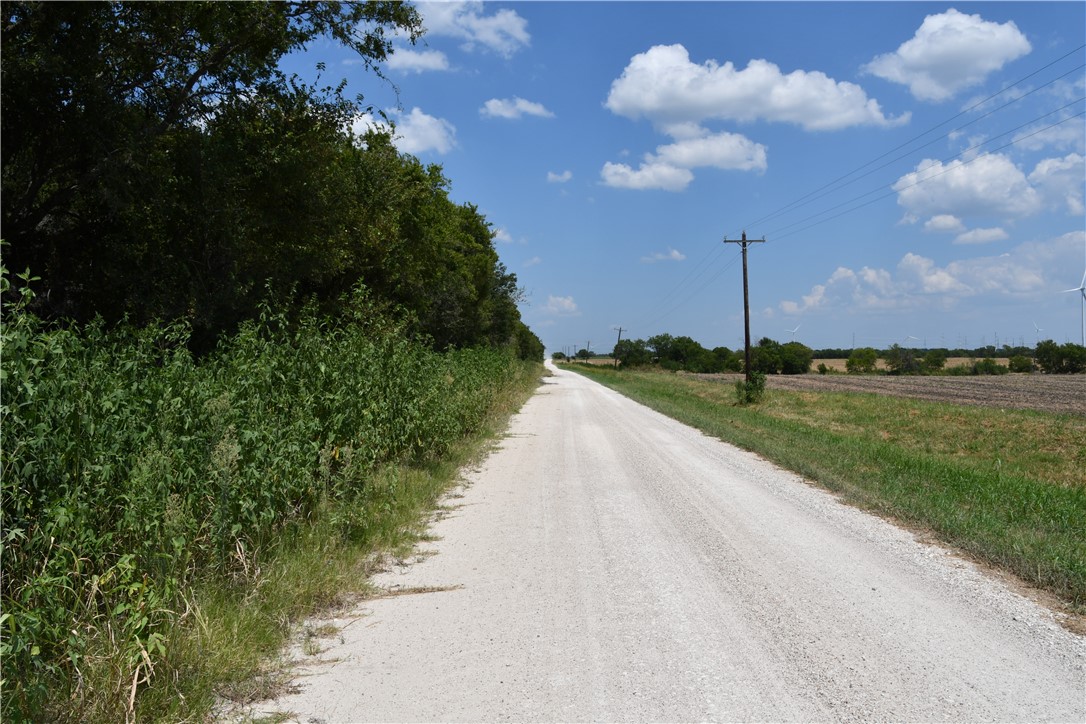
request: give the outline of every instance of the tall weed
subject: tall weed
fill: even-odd
[[[372,479],[381,464],[431,459],[479,425],[494,398],[512,378],[516,363],[511,352],[473,348],[439,354],[406,337],[399,326],[357,292],[348,319],[329,320],[310,308],[293,319],[268,309],[207,357],[196,361],[187,350],[189,330],[182,324],[110,329],[96,323],[80,329],[49,328],[26,309],[32,296],[23,277],[20,299],[5,309],[2,339],[0,419],[2,482],[0,655],[3,659],[2,719],[114,719],[131,717],[136,696],[170,646],[167,635],[194,580],[211,576],[244,577],[293,522],[307,519],[327,500],[354,501],[336,523],[341,536],[361,539],[399,492]],[[113,692],[90,697],[86,681],[102,686],[103,676]]]

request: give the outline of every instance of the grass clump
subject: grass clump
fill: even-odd
[[[486,348],[433,352],[357,292],[346,314],[331,320],[310,309],[289,318],[269,309],[201,360],[188,353],[188,330],[180,324],[128,329],[50,327],[28,312],[29,292],[22,302],[7,306],[2,334],[2,490],[0,613],[3,720],[102,720],[203,718],[216,692],[256,697],[268,685],[259,663],[282,644],[289,621],[336,600],[366,572],[358,554],[411,538],[421,509],[432,503],[452,478],[466,438],[486,433],[492,411],[507,405],[538,377],[538,365],[518,362],[511,351]]]
[[[1081,474],[1086,467],[1086,420],[1076,416],[962,406],[868,394],[768,391],[759,406],[737,406],[720,383],[659,373],[577,370],[648,406],[725,441],[754,452],[843,496],[846,501],[930,532],[943,541],[1053,593],[1082,611],[1086,604],[1086,481]]]

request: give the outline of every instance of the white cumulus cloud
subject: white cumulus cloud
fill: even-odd
[[[1086,231],[1074,231],[1047,241],[1022,243],[1006,253],[955,260],[941,266],[932,259],[913,253],[906,253],[893,271],[864,267],[856,272],[844,266],[837,268],[826,282],[813,285],[811,291],[799,301],[783,300],[778,307],[788,315],[821,309],[847,310],[866,309],[882,310],[899,308],[940,310],[950,308],[963,300],[974,300],[978,297],[1020,299],[1049,295],[1061,283],[1051,276],[1066,267],[1066,260],[1076,259],[1080,262]]]
[[[954,160],[944,165],[941,161],[926,159],[917,164],[916,170],[901,177],[892,187],[898,194],[898,203],[912,216],[954,215],[958,217],[967,216],[1023,217],[1038,212],[1042,206],[1041,196],[1022,172],[1008,157],[998,154],[986,154],[967,161]]]
[[[554,114],[539,103],[526,100],[518,97],[510,99],[491,99],[485,102],[483,107],[479,111],[481,116],[495,118],[518,119],[526,115],[548,118],[553,118]]]
[[[357,117],[352,125],[352,130],[357,136],[370,129],[391,133],[394,146],[402,153],[417,154],[428,151],[444,154],[456,146],[456,128],[446,120],[428,115],[416,106],[408,114],[392,109],[385,112],[394,125],[394,130],[383,121],[376,118],[370,114],[363,114]]]
[[[958,245],[977,244],[983,244],[1008,239],[1008,234],[1002,228],[997,227],[993,228],[979,228],[966,231],[960,234],[954,239],[953,243]]]
[[[547,181],[550,183],[565,183],[571,180],[573,175],[571,171],[566,170],[560,173],[550,172],[547,173]]]
[[[1051,147],[1058,150],[1068,150],[1075,151],[1081,154],[1086,152],[1086,136],[1083,132],[1082,122],[1065,117],[1054,119],[1046,119],[1022,130],[1014,136],[1013,142],[1019,149],[1036,151]],[[1065,121],[1056,125],[1060,121]]]
[[[423,24],[428,35],[451,37],[462,41],[462,49],[471,52],[481,47],[507,58],[530,43],[531,37],[527,29],[527,21],[512,9],[502,9],[487,15],[482,2],[424,2],[417,5],[423,17]]]
[[[646,154],[637,171],[627,164],[607,162],[600,173],[604,184],[612,187],[642,190],[654,189],[681,191],[695,178],[690,169],[702,167],[713,167],[721,169],[763,172],[767,166],[766,147],[741,135],[726,132],[711,134],[706,130],[684,128],[683,137],[673,143],[659,146],[654,154]]]
[[[433,151],[440,154],[448,153],[456,144],[455,137],[456,129],[449,121],[426,114],[416,106],[406,115],[400,115],[396,123],[396,146],[400,151],[411,154],[416,154],[427,151]]]
[[[752,170],[762,172],[767,168],[767,155],[765,146],[754,142],[739,134],[724,132],[679,140],[674,143],[657,147],[655,155],[648,158],[649,162],[658,162],[682,168],[713,167],[728,170]]]
[[[1072,153],[1062,158],[1050,158],[1040,161],[1028,178],[1031,183],[1042,192],[1052,206],[1066,207],[1068,213],[1081,217],[1086,210],[1083,197],[1084,187],[1083,180],[1086,176],[1086,159],[1080,154]]]
[[[884,115],[877,101],[868,98],[860,86],[847,82],[839,82],[818,71],[797,70],[786,74],[768,60],[751,60],[742,71],[729,61],[722,65],[714,60],[694,64],[685,46],[676,44],[654,46],[646,52],[635,55],[612,85],[605,105],[614,113],[632,119],[647,118],[663,131],[676,124],[697,123],[710,119],[737,121],[765,120],[792,123],[809,130],[833,130],[860,125],[890,126],[907,121],[907,117],[892,119]]]
[[[657,252],[641,258],[642,263],[654,263],[664,261],[682,261],[686,259],[685,255],[678,251],[669,247],[667,253]]]
[[[436,50],[416,51],[398,47],[393,54],[389,57],[387,62],[390,69],[402,72],[408,72],[421,73],[425,71],[443,71],[449,69],[449,62],[444,53]]]
[[[940,214],[930,218],[923,226],[925,232],[947,232],[954,233],[963,231],[965,227],[961,219],[949,214]]]
[[[579,314],[578,308],[572,296],[561,296],[549,295],[544,310],[552,314],[563,316],[573,316]]]
[[[695,177],[691,171],[664,163],[645,163],[635,170],[627,164],[606,162],[601,171],[601,178],[604,184],[611,187],[638,190],[654,190],[683,191]]]
[[[1002,68],[1005,64],[1031,52],[1030,43],[1013,22],[997,23],[984,20],[980,15],[967,15],[952,8],[941,14],[927,16],[913,37],[904,43],[894,52],[878,56],[865,66],[866,71],[886,80],[908,86],[913,96],[920,100],[933,101],[947,100],[962,90],[982,83],[989,74]]]

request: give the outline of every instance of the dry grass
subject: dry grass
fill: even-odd
[[[827,368],[835,372],[847,373],[847,359],[841,358],[837,359],[817,359],[813,361],[812,370],[816,370],[820,364],[825,364]],[[971,364],[975,361],[974,358],[962,357],[951,357],[946,360],[945,368],[949,368]],[[885,361],[880,358],[877,363],[877,369],[883,371],[887,370]],[[1008,358],[996,358],[995,362],[1000,365],[1006,366],[1010,363]]]

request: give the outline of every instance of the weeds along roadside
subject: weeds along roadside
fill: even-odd
[[[404,336],[399,326],[358,293],[351,318],[333,323],[310,310],[291,320],[269,309],[206,358],[196,361],[186,352],[187,330],[179,325],[124,330],[47,328],[24,308],[30,297],[5,309],[2,346],[2,487],[0,655],[3,661],[2,720],[110,720],[201,717],[223,674],[250,674],[283,641],[290,620],[336,598],[353,572],[345,554],[409,537],[420,512],[451,479],[450,461],[464,456],[464,437],[483,434],[495,408],[507,408],[537,380],[540,366],[519,362],[507,350],[475,349],[436,353]],[[223,660],[218,646],[235,649],[234,660]]]
[[[572,370],[596,380],[653,409],[763,457],[841,495],[845,501],[931,533],[939,539],[1059,597],[1079,614],[1086,613],[1086,482],[1080,474],[1086,462],[1086,420],[1078,416],[961,406],[868,394],[767,391],[763,403],[739,407],[735,402],[735,391],[720,383],[683,378],[670,373],[625,371],[569,366]]]

